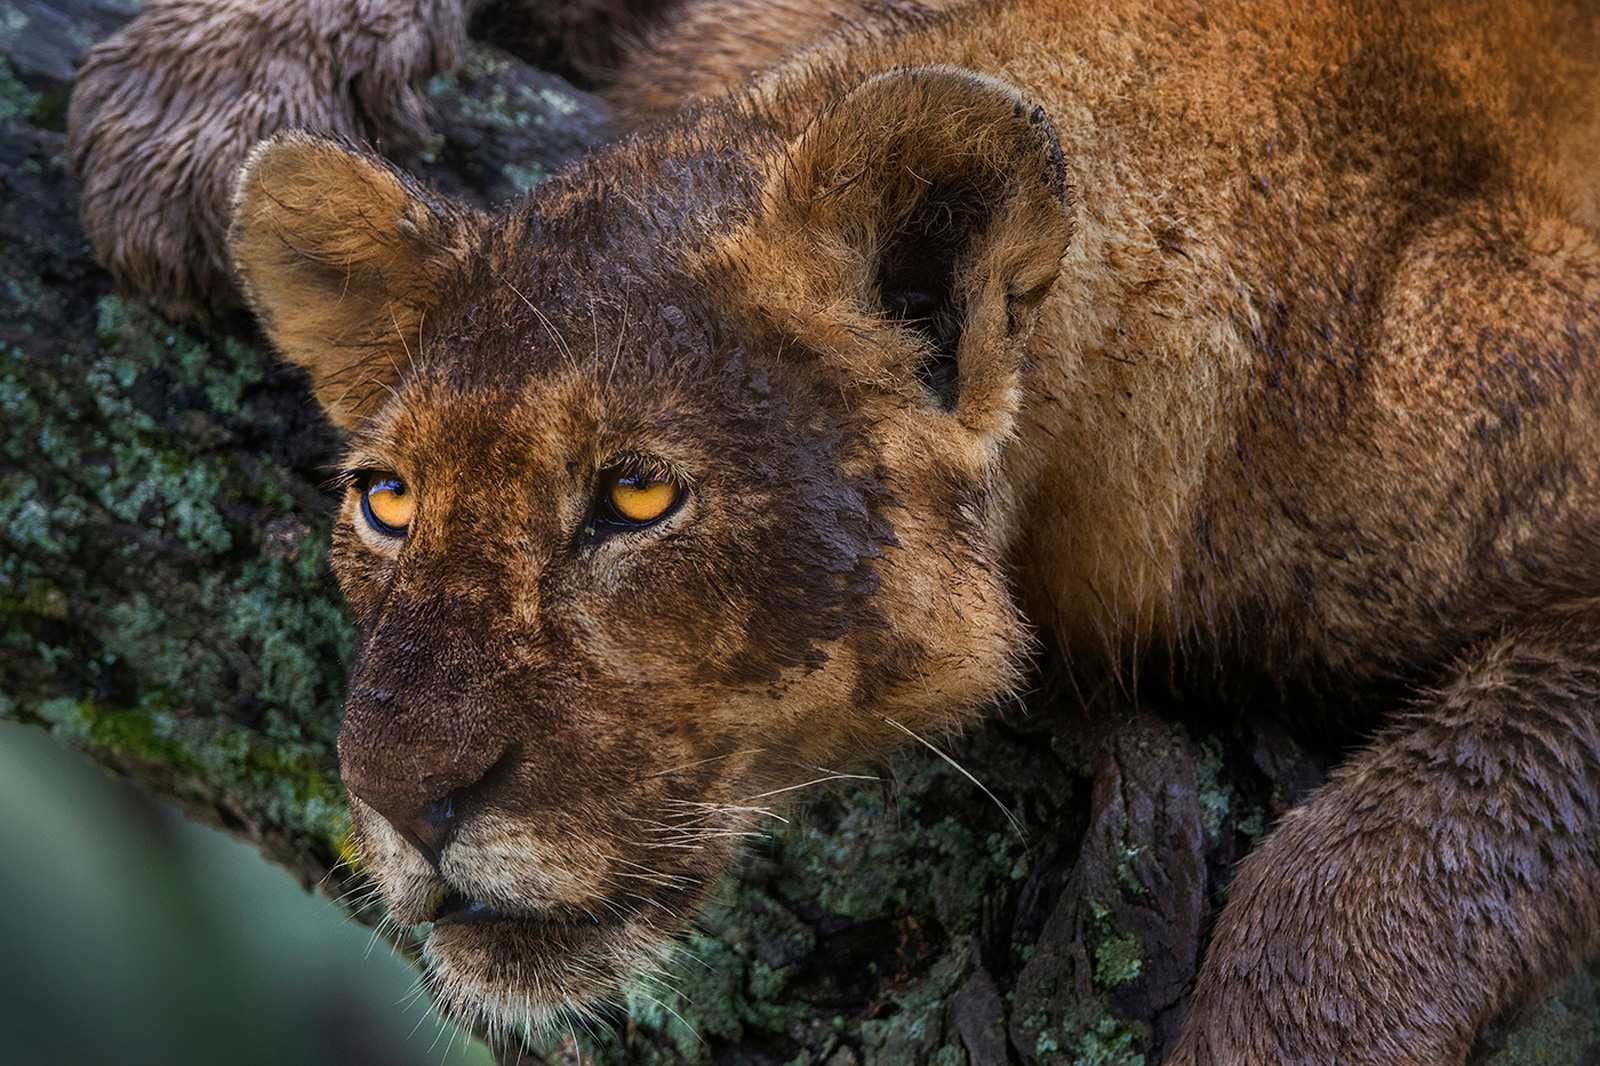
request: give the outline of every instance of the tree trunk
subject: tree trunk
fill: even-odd
[[[77,222],[75,180],[63,158],[65,103],[81,45],[132,16],[130,0],[26,0],[0,40],[0,717],[28,722],[240,837],[337,899],[361,898],[346,866],[348,822],[332,747],[353,632],[325,562],[331,498],[322,488],[339,448],[297,373],[276,362],[244,318],[203,330],[174,324],[114,295]],[[1344,737],[1308,746],[1266,719],[1198,720],[1177,702],[1108,691],[1085,696],[1051,679],[1044,663],[1036,691],[964,738],[935,738],[949,755],[916,748],[876,772],[884,783],[828,782],[759,841],[698,922],[672,972],[639,988],[611,1030],[544,1042],[527,1060],[623,1059],[634,1062],[1156,1065],[1175,1037],[1204,941],[1234,863],[1281,813],[1317,784]],[[480,48],[464,72],[433,86],[443,139],[426,158],[405,159],[449,191],[482,202],[507,198],[607,134],[600,103],[506,55]],[[1486,1036],[1480,1055],[1499,1064],[1600,1060],[1600,980],[1583,973]]]

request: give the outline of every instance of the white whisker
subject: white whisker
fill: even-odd
[[[933,744],[896,720],[883,715],[884,721],[905,733],[936,754],[980,789],[991,800],[1007,819],[1025,848],[1029,847],[1024,828],[1020,822],[981,781],[959,764],[956,760]]]

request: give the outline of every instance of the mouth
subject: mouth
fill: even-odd
[[[621,1003],[633,977],[661,970],[675,954],[680,941],[674,935],[684,922],[676,914],[697,905],[706,882],[696,881],[668,904],[636,900],[626,903],[599,897],[578,901],[508,899],[474,885],[457,885],[441,877],[431,885],[431,913],[413,914],[425,935],[421,947],[427,991],[441,1011],[475,1032],[552,1032],[575,1016],[596,1017],[601,1006]]]
[[[512,923],[533,929],[544,929],[552,933],[559,931],[570,931],[572,927],[601,926],[606,924],[600,917],[586,909],[576,912],[547,910],[531,911],[506,910],[498,908],[466,895],[454,887],[449,887],[429,923],[435,931],[456,926],[476,926],[497,923]]]
[[[491,907],[452,888],[447,893],[432,921],[435,929],[445,926],[477,924],[507,919],[515,916]]]
[[[594,915],[502,910],[450,888],[440,903],[422,945],[426,987],[439,1009],[474,1032],[552,1032],[575,1012],[593,1014],[599,1005],[619,1003],[629,977],[659,967],[676,943],[669,934],[637,919],[603,921]]]

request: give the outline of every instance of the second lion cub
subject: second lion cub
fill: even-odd
[[[432,195],[375,157],[305,133],[282,133],[255,149],[237,180],[231,251],[250,305],[350,438],[335,566],[364,631],[339,746],[363,855],[400,922],[429,923],[428,979],[446,1007],[494,1026],[536,1025],[601,998],[656,959],[726,865],[752,797],[977,712],[1012,685],[1030,627],[1048,632],[1081,670],[1136,671],[1133,648],[1154,649],[1192,676],[1290,681],[1354,699],[1392,699],[1389,725],[1265,839],[1238,873],[1200,975],[1176,1064],[1459,1063],[1484,1021],[1594,948],[1600,907],[1600,246],[1600,14],[1592,4],[1454,0],[1378,3],[985,0],[952,8],[867,10],[801,49],[805,20],[711,0],[679,18],[638,69],[680,69],[699,102],[561,173],[493,217]],[[724,96],[716,57],[693,28],[752,42],[766,73]],[[664,851],[661,829],[697,845]]]

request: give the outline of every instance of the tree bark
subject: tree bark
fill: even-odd
[[[331,498],[322,487],[339,448],[297,373],[276,362],[245,318],[198,330],[116,297],[80,231],[62,127],[72,68],[86,43],[133,14],[129,0],[27,0],[0,41],[0,717],[47,727],[56,738],[235,834],[335,898],[359,899],[333,742],[353,632],[325,562]],[[1176,698],[1076,692],[1041,662],[1037,688],[962,738],[932,738],[944,751],[915,749],[875,772],[883,782],[829,782],[758,840],[696,925],[671,973],[639,987],[611,1029],[545,1040],[524,1061],[957,1064],[1158,1064],[1180,1025],[1197,962],[1233,866],[1279,815],[1316,785],[1349,735],[1305,742],[1267,718],[1199,716]],[[505,54],[480,47],[464,72],[432,87],[442,138],[405,161],[449,191],[483,203],[510,197],[608,134],[601,103]],[[1479,1058],[1497,1063],[1600,1061],[1600,978],[1585,972],[1484,1036]]]

